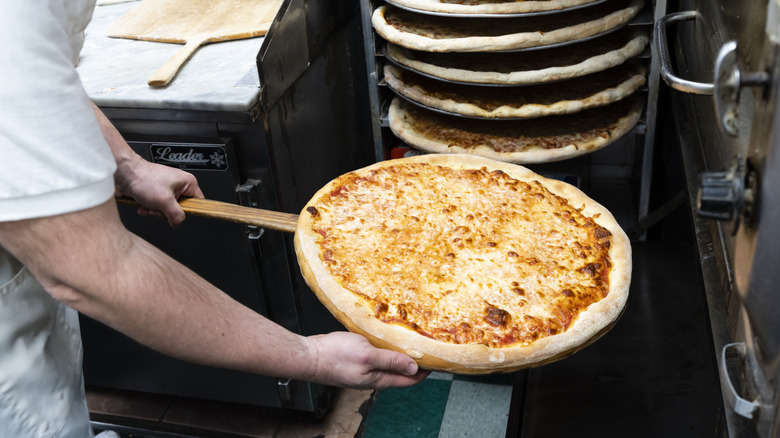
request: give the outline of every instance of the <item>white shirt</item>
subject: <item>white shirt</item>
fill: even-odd
[[[84,38],[84,30],[91,18],[95,0],[0,0],[0,118],[0,222],[60,214],[89,208],[105,202],[114,192],[113,175],[116,165],[108,147],[103,138],[75,68]]]
[[[109,148],[102,136],[89,101],[74,67],[84,39],[84,30],[91,17],[95,0],[0,0],[0,155],[0,222],[55,215],[88,208],[105,202],[114,192],[113,176],[116,166]],[[93,435],[89,422],[81,368],[82,349],[77,312],[53,299],[24,267],[0,246],[0,437],[28,438],[87,438]]]

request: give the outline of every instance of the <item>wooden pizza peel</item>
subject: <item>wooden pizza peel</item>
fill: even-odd
[[[192,215],[258,227],[295,234],[297,231],[300,215],[239,205],[215,200],[195,198],[182,198],[178,201],[184,212]],[[462,374],[486,374],[498,372],[506,373],[516,371],[521,369],[540,366],[563,359],[592,344],[612,329],[619,320],[625,310],[625,305],[616,317],[589,338],[578,344],[553,356],[546,357],[530,362],[523,363],[513,367],[477,368],[468,368],[460,367],[454,370],[452,363],[432,355],[427,356],[426,368],[432,370]],[[347,323],[337,316],[334,310],[332,302],[323,300],[323,296],[315,290],[316,295],[336,318],[342,322],[349,331],[360,334],[365,337],[374,345],[378,347],[402,352],[409,354],[405,349],[401,349],[393,344],[370,334],[354,323]],[[134,206],[141,206],[135,200],[123,197],[115,197],[116,203]],[[306,271],[311,269],[302,263],[301,268],[307,278]]]
[[[209,43],[262,36],[266,34],[281,5],[282,0],[145,0],[119,19],[108,31],[108,37],[181,44],[185,44],[171,59],[149,77],[148,82],[149,86],[165,86],[172,80],[180,68],[200,46]]]
[[[221,220],[291,233],[295,233],[299,215],[275,211],[243,206],[215,200],[192,198],[181,198],[179,204],[185,213],[203,217]],[[117,203],[135,206],[140,206],[137,202],[129,198],[116,197]]]

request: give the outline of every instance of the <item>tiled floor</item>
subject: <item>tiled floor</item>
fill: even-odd
[[[363,438],[391,438],[404,437],[427,438],[475,437],[481,438],[505,437],[512,390],[512,375],[502,375],[470,377],[438,373],[434,373],[416,387],[384,390],[376,394],[374,402],[368,412]]]
[[[322,421],[291,411],[126,392],[88,389],[88,401],[97,432],[109,427],[125,438],[211,437],[294,438],[365,438],[406,437],[423,438],[478,437],[482,438],[505,437],[512,387],[512,375],[466,377],[440,373],[434,373],[415,387],[390,389],[378,392],[345,390],[338,391],[331,412]]]

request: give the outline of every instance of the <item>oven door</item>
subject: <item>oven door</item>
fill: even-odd
[[[656,41],[662,58],[662,76],[673,89],[670,100],[685,166],[713,334],[714,348],[718,361],[729,436],[778,437],[778,397],[780,373],[780,293],[776,290],[780,277],[777,266],[780,255],[779,224],[780,218],[780,114],[776,109],[779,91],[776,71],[780,68],[780,0],[742,2],[697,0],[681,0],[672,10],[681,11],[666,16],[656,25]]]

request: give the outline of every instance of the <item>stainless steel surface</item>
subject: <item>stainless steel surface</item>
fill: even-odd
[[[715,100],[711,101],[680,95],[673,95],[673,110],[691,192],[696,192],[699,175],[706,181],[713,176],[727,176],[722,182],[730,186],[733,194],[719,199],[733,204],[714,215],[727,222],[715,222],[699,217],[694,218],[715,350],[718,355],[721,384],[729,437],[777,437],[780,402],[780,296],[776,291],[780,276],[777,268],[780,252],[778,229],[780,213],[780,159],[777,154],[780,143],[780,113],[777,109],[779,93],[777,73],[780,66],[778,39],[778,1],[735,2],[682,1],[679,8],[697,11],[695,26],[679,30],[674,42],[680,46],[676,54],[677,68],[700,75],[714,65]],[[700,188],[704,193],[716,184]]]
[[[714,351],[719,352],[721,348],[733,340],[728,321],[730,311],[734,311],[731,290],[733,278],[729,264],[728,253],[725,247],[724,228],[722,223],[703,218],[697,215],[694,203],[690,202],[694,234],[700,268],[702,285],[704,289],[711,334]],[[682,163],[685,169],[686,186],[689,200],[697,198],[697,183],[699,174],[704,168],[703,146],[700,142],[698,124],[677,122],[673,126],[680,150]],[[687,120],[691,113],[690,102],[686,102],[689,95],[673,94],[670,97],[671,117],[676,121]],[[728,432],[736,427],[732,425],[724,426],[717,437],[732,437],[741,436]]]
[[[567,12],[598,5],[606,2],[610,0],[598,0],[585,4],[562,9],[544,11],[520,13],[508,13],[504,14],[492,13],[470,14],[466,13],[454,13],[431,11],[415,8],[399,4],[391,0],[385,0],[385,2],[399,8],[418,13],[427,15],[436,16],[452,17],[473,18],[477,17],[482,18],[507,18],[530,17],[554,14],[563,12]]]
[[[261,88],[261,104],[266,110],[275,104],[281,96],[303,73],[310,66],[310,58],[304,0],[285,0],[280,7],[279,12],[270,26],[257,57],[258,72]]]
[[[763,19],[763,14],[757,14],[755,5],[743,3],[740,11],[737,4],[730,2],[718,4],[705,0],[678,0],[674,8],[686,11],[696,11],[697,20],[682,22],[669,30],[668,39],[675,70],[680,76],[699,82],[713,83],[717,55],[726,42],[736,39],[741,46],[751,48],[738,53],[743,65],[753,68],[750,59],[755,57],[755,52],[761,44],[755,45],[761,39],[754,37],[737,36],[736,32],[754,31],[763,32],[763,21],[747,25],[736,17]],[[701,152],[701,170],[725,170],[731,168],[736,158],[747,156],[752,120],[755,104],[753,89],[742,94],[738,106],[739,117],[736,121],[740,135],[736,137],[728,135],[718,128],[718,118],[712,97],[693,95],[683,97],[685,113],[678,116],[688,125],[687,129],[700,145],[693,146]],[[723,247],[730,253],[733,248],[733,239],[729,234],[734,225],[722,224],[726,236]],[[670,105],[674,111],[681,109],[676,105]],[[674,98],[681,93],[672,90]]]
[[[344,173],[374,162],[371,147],[371,116],[366,81],[366,69],[361,34],[360,14],[357,3],[322,0],[301,0],[302,5],[300,10],[290,10],[293,23],[278,29],[292,40],[299,38],[298,33],[306,33],[306,49],[296,56],[306,56],[307,69],[291,82],[287,80],[287,73],[296,74],[297,68],[287,72],[284,58],[296,55],[285,43],[285,38],[271,38],[279,44],[275,49],[277,56],[270,56],[271,48],[257,61],[260,71],[275,71],[274,76],[266,76],[267,80],[277,78],[264,85],[278,97],[261,115],[273,162],[275,173],[279,181],[293,182],[276,185],[280,211],[297,214],[314,193],[332,179]]]
[[[778,411],[780,407],[780,297],[777,286],[780,281],[777,264],[780,259],[780,168],[780,115],[780,80],[777,75],[780,70],[780,45],[768,44],[764,48],[764,64],[760,67],[773,74],[772,83],[763,98],[758,101],[753,126],[750,148],[747,155],[747,164],[757,182],[755,195],[756,213],[754,220],[743,220],[736,237],[734,264],[736,289],[744,305],[744,333],[737,338],[744,341],[747,347],[746,379],[753,394],[759,397],[762,406],[755,423],[760,435],[775,437],[780,436],[780,426],[778,422]]]

